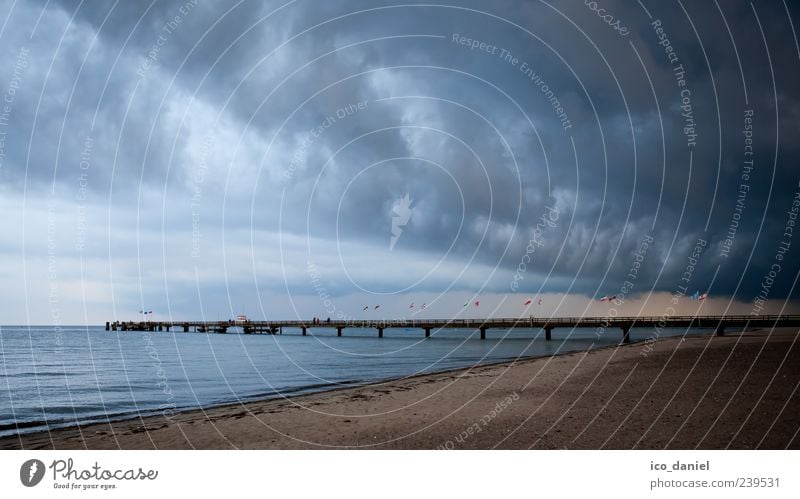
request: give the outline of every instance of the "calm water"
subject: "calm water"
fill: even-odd
[[[107,332],[97,327],[4,327],[0,328],[0,436],[76,424],[153,414],[165,409],[182,410],[246,400],[296,394],[397,377],[532,356],[544,356],[616,344],[622,335],[618,329],[609,329],[601,340],[595,340],[593,330],[554,330],[552,342],[545,342],[541,330],[489,330],[487,340],[480,341],[473,330],[442,330],[426,341],[421,330],[386,329],[384,339],[378,339],[375,329],[349,329],[339,338],[334,330],[314,329],[314,336],[302,337],[298,331],[285,330],[280,336],[261,335],[180,333]],[[652,333],[647,329],[633,329],[632,340],[644,339]],[[666,330],[661,335],[682,335],[684,330]]]

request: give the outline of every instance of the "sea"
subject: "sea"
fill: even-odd
[[[234,327],[226,334],[170,332],[108,332],[101,326],[4,326],[0,328],[0,436],[39,431],[95,422],[106,422],[256,400],[291,396],[434,372],[524,358],[550,356],[619,344],[622,331],[611,328],[598,337],[593,329],[554,329],[552,341],[545,341],[544,332],[538,329],[488,330],[486,340],[480,340],[477,331],[454,329],[433,330],[430,339],[419,329],[385,329],[384,338],[378,338],[375,329],[346,329],[340,338],[334,329],[315,327],[309,337],[286,327],[280,335],[244,335]],[[632,342],[655,337],[655,329],[631,329]],[[687,334],[685,329],[665,329],[658,331],[658,337]],[[704,333],[699,328],[690,334]]]

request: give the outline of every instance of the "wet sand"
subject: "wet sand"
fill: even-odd
[[[245,449],[368,448],[418,449],[531,449],[664,449],[755,449],[800,449],[800,330],[779,330],[667,339],[554,357],[527,360],[428,375],[286,399],[248,403],[181,413],[168,418],[160,416],[0,439],[0,448],[51,449]]]

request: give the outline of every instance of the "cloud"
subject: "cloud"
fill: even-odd
[[[14,93],[5,116],[0,189],[4,211],[1,275],[26,291],[31,302],[45,300],[53,280],[69,291],[61,300],[92,304],[89,321],[100,321],[111,308],[136,309],[141,301],[169,303],[175,315],[194,316],[206,300],[220,314],[253,297],[290,295],[311,304],[317,299],[305,266],[313,259],[325,274],[329,293],[358,302],[375,293],[506,293],[544,213],[557,206],[559,223],[546,229],[516,293],[550,292],[589,297],[619,289],[645,236],[655,241],[637,277],[641,292],[674,293],[684,284],[747,303],[758,294],[785,238],[797,185],[798,55],[790,17],[798,14],[780,3],[752,6],[746,2],[635,6],[616,0],[599,2],[630,31],[624,36],[581,2],[512,2],[496,5],[464,0],[450,6],[396,5],[390,2],[242,2],[232,6],[193,1],[143,3],[66,1],[17,3],[6,7],[9,20],[0,34],[0,93]],[[393,252],[389,250],[392,208],[406,193],[414,200],[413,214]],[[770,290],[771,300],[795,298],[796,257],[783,259],[780,276]],[[698,238],[708,242],[688,284],[680,281]],[[47,279],[48,237],[56,238],[60,275]],[[86,282],[86,297],[74,297],[75,285]],[[680,61],[671,63],[664,38]],[[54,217],[59,221],[55,236],[47,230]],[[743,134],[750,113],[752,136]]]

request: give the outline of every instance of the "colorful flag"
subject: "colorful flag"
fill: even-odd
[[[422,309],[426,309],[426,303],[423,303],[421,307]]]
[[[698,301],[703,301],[707,298],[708,294],[709,293],[704,293],[698,297]]]
[[[601,302],[605,302],[610,300],[610,298],[606,295],[602,297],[601,297],[599,301]]]
[[[414,302],[411,302],[410,307],[409,305],[409,309],[413,309],[415,306]]]
[[[541,305],[542,304],[542,300],[540,297],[538,300],[538,305]]]
[[[364,306],[363,311],[365,311],[369,308],[368,304],[367,306]]]
[[[463,307],[467,307],[469,305],[469,301],[468,301],[464,303]]]
[[[530,298],[529,298],[524,301],[523,305],[527,305],[526,306],[531,304],[533,300]]]
[[[478,307],[480,303],[477,299],[474,303],[475,306]]]

